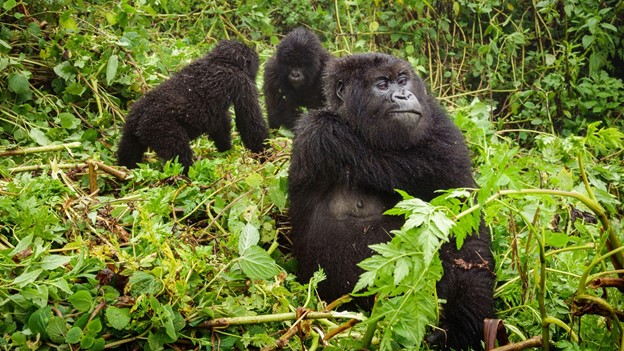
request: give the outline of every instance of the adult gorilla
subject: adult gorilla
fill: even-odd
[[[435,190],[474,186],[468,149],[459,130],[429,93],[408,62],[389,55],[373,53],[349,56],[331,61],[326,68],[324,89],[328,108],[313,111],[302,119],[296,130],[289,176],[290,213],[293,230],[294,251],[299,263],[299,278],[305,282],[321,266],[326,272],[328,280],[319,283],[318,292],[323,299],[332,300],[352,290],[362,271],[355,265],[372,254],[369,245],[389,240],[389,231],[400,228],[404,221],[401,217],[383,215],[384,211],[394,206],[400,198],[394,189],[401,189],[425,201],[432,200]],[[456,349],[479,348],[483,335],[483,319],[493,317],[493,259],[490,249],[490,233],[483,224],[478,234],[469,236],[460,250],[451,242],[443,245],[440,252],[445,274],[437,286],[439,298],[448,300],[443,307],[440,327],[447,332],[431,335],[428,340]],[[365,307],[370,307],[370,300],[360,301]]]
[[[332,56],[322,47],[317,35],[304,28],[300,27],[289,32],[278,44],[275,55],[267,61],[265,66],[263,90],[266,104],[269,124],[270,128],[278,128],[282,126],[292,130],[301,114],[300,107],[313,108],[320,108],[324,102],[321,83],[321,76],[326,63]]]

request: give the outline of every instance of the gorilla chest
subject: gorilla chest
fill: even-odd
[[[345,185],[335,185],[328,193],[326,199],[323,203],[330,218],[337,221],[350,221],[363,223],[368,222],[373,223],[382,221],[384,212],[393,206],[396,201],[380,194],[365,190],[351,188]]]

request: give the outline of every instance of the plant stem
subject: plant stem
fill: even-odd
[[[538,299],[540,314],[542,321],[542,338],[543,342],[542,346],[542,350],[547,351],[549,350],[549,325],[547,321],[548,316],[545,307],[545,298],[546,264],[545,248],[544,239],[544,232],[542,229],[542,235],[538,237],[539,253],[540,267],[539,290]]]
[[[16,149],[0,152],[0,157],[7,156],[23,155],[28,154],[44,152],[49,152],[63,150],[70,148],[76,148],[81,146],[81,142],[73,142],[71,143],[55,145],[51,145],[39,147],[35,147],[19,149]]]
[[[204,321],[197,326],[197,328],[206,328],[225,327],[233,325],[240,325],[288,321],[297,319],[297,312],[290,312],[288,313],[284,313],[265,315],[220,318],[211,320]],[[310,312],[305,315],[304,319],[317,319],[340,318],[347,318],[362,321],[366,320],[366,317],[362,313],[348,312],[339,312],[331,311],[329,312]]]

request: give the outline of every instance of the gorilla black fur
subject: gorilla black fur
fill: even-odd
[[[328,279],[319,284],[318,291],[323,299],[330,301],[352,291],[362,271],[356,264],[372,254],[369,245],[390,240],[390,231],[401,227],[405,220],[401,217],[383,215],[384,211],[394,206],[400,199],[394,189],[401,189],[425,201],[432,200],[435,190],[474,186],[468,149],[459,130],[427,90],[408,62],[386,54],[360,54],[332,60],[326,68],[324,82],[327,108],[312,111],[302,118],[296,129],[289,175],[289,197],[294,251],[299,263],[298,277],[306,282],[320,266],[325,270]],[[440,326],[446,332],[433,332],[427,340],[442,347],[458,349],[479,348],[483,335],[483,319],[494,317],[493,284],[494,261],[490,248],[490,233],[483,224],[479,233],[468,237],[461,249],[457,251],[455,242],[444,244],[440,252],[445,274],[437,286],[438,296],[448,301],[443,306]],[[359,305],[370,309],[372,300],[359,300]]]
[[[192,163],[193,153],[189,145],[190,141],[205,133],[213,140],[218,150],[222,152],[231,149],[231,119],[228,109],[232,103],[236,114],[236,125],[245,146],[253,152],[261,152],[265,147],[264,140],[268,138],[268,129],[259,105],[258,92],[255,82],[259,66],[259,58],[254,50],[237,41],[224,41],[219,42],[210,53],[186,66],[179,72],[149,92],[133,105],[127,118],[117,153],[119,164],[132,168],[137,167],[148,147],[155,151],[158,156],[167,160],[177,157],[187,172]]]
[[[283,126],[292,130],[301,113],[300,107],[313,108],[322,107],[324,100],[322,92],[321,78],[324,67],[331,56],[322,46],[317,36],[305,28],[300,27],[289,32],[278,44],[275,55],[266,62],[264,74],[264,85],[263,89],[267,110],[269,125],[272,129]]]

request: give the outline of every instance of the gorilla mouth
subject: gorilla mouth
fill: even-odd
[[[416,110],[392,110],[388,112],[391,114],[414,114],[420,116],[421,114],[421,112]]]

